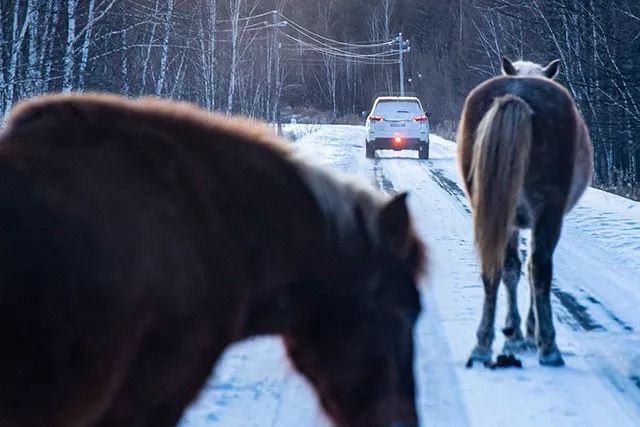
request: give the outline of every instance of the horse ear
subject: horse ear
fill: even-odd
[[[516,75],[517,71],[513,65],[511,60],[505,56],[503,56],[502,59],[502,73],[505,75]]]
[[[381,209],[378,219],[378,229],[383,242],[389,246],[393,252],[400,256],[406,255],[410,230],[410,217],[406,202],[408,194],[405,192],[396,196]]]
[[[560,62],[561,61],[557,59],[552,61],[544,68],[543,72],[545,76],[551,79],[554,79],[557,75],[559,71]]]

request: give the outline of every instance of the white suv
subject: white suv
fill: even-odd
[[[372,110],[366,121],[366,157],[374,158],[376,149],[406,150],[404,149],[418,150],[419,158],[424,159],[429,159],[429,121],[418,98],[412,97],[380,97],[375,100]]]

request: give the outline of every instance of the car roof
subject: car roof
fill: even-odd
[[[405,97],[399,96],[382,96],[377,98],[376,97],[376,101],[385,100],[385,101],[389,100],[394,101],[419,101],[417,97],[413,97],[403,96]]]

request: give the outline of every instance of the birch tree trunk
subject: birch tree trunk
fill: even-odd
[[[337,118],[337,97],[336,93],[337,83],[337,62],[336,58],[327,55],[323,55],[323,60],[325,72],[326,80],[327,87],[331,105],[332,119],[334,122]]]
[[[123,92],[125,96],[129,96],[131,92],[130,87],[129,81],[128,62],[128,44],[127,37],[128,29],[127,31],[126,9],[126,5],[124,1],[122,1],[121,6],[121,21],[123,29],[121,39],[122,48],[121,75],[123,86]]]
[[[206,38],[209,38],[205,34],[205,22],[209,23],[209,17],[205,14],[204,18],[198,19],[198,30],[200,49],[200,62],[203,88],[202,86],[202,103],[207,110],[211,111],[211,100],[209,92],[211,78],[208,55],[208,44]],[[205,9],[205,3],[201,2],[199,6]],[[207,30],[208,32],[208,25]]]
[[[203,94],[203,105],[210,111],[215,110],[217,89],[216,66],[217,62],[215,49],[216,37],[217,0],[203,0],[200,7],[205,10],[203,18],[199,20],[200,59],[201,63],[202,78],[203,86],[202,90]]]
[[[37,92],[40,93],[47,91],[48,85],[48,79],[46,75],[46,64],[50,59],[47,57],[49,52],[48,48],[50,40],[53,36],[52,31],[52,26],[51,22],[53,17],[52,15],[54,8],[54,0],[48,0],[42,21],[43,28],[40,30],[41,38],[39,45],[39,50],[38,55],[39,61],[38,68],[39,80],[37,86]]]
[[[218,61],[216,55],[216,22],[218,14],[218,5],[216,0],[207,0],[209,8],[209,15],[211,18],[211,27],[209,41],[209,48],[208,52],[210,68],[210,87],[209,91],[210,95],[210,110],[216,110],[218,89],[220,86],[218,82],[219,71],[218,66]]]
[[[63,92],[70,92],[73,88],[73,75],[75,67],[74,49],[76,18],[77,0],[67,0],[67,38],[65,46],[63,84],[62,88]]]
[[[95,0],[90,0],[88,8],[87,20],[81,53],[81,58],[78,69],[78,87],[80,90],[84,90],[85,84],[85,74],[89,52],[89,48],[91,40],[93,29],[94,22]]]
[[[39,13],[38,8],[35,4],[37,0],[28,0],[27,13],[27,19],[32,23],[29,27],[29,33],[27,73],[27,78],[28,84],[25,88],[25,95],[28,96],[41,92],[40,88],[42,80],[40,64],[41,60],[39,54],[40,51],[39,46],[41,44],[39,22]]]
[[[148,45],[141,75],[142,75],[142,82],[140,92],[141,95],[146,91],[147,76],[151,60],[152,44],[154,43],[157,26],[156,19],[159,11],[160,5],[160,0],[156,0],[154,13],[152,18],[153,22],[151,28]]]
[[[385,41],[391,38],[391,22],[392,16],[395,6],[395,0],[382,0],[382,7],[383,11],[382,20],[382,24],[383,28],[382,37]],[[385,67],[385,84],[387,93],[393,93],[393,76],[390,67]]]
[[[231,115],[233,109],[237,75],[238,59],[239,24],[240,13],[243,1],[244,0],[228,0],[228,3],[231,27],[231,56],[230,71],[227,100],[226,111],[227,116]]]
[[[164,85],[167,72],[167,67],[171,26],[173,16],[174,0],[168,0],[167,11],[164,28],[164,37],[162,46],[162,50],[160,62],[159,77],[156,83],[156,89],[155,91],[156,95],[161,95]]]
[[[282,79],[281,54],[281,48],[278,36],[277,15],[274,14],[273,18],[274,32],[275,35],[274,40],[274,62],[275,84],[275,93],[273,94],[272,113],[272,123],[280,123],[279,110],[279,103],[282,90]]]
[[[49,27],[51,30],[46,41],[46,60],[44,70],[44,75],[43,90],[49,90],[51,87],[51,75],[54,59],[55,31],[58,25],[60,17],[61,0],[52,0],[52,21]]]
[[[6,98],[5,91],[6,85],[4,61],[4,57],[2,49],[0,47],[0,111],[0,117],[5,117],[5,108]],[[0,20],[0,40],[5,40],[4,33],[4,28]],[[0,19],[4,16],[3,8],[3,4],[4,3],[0,2]]]
[[[30,15],[26,12],[21,26],[20,24],[20,10],[21,0],[17,0],[14,4],[14,9],[12,27],[12,44],[7,83],[7,98],[5,106],[5,111],[9,111],[13,105],[16,89],[18,86],[17,82],[19,54],[30,22]]]

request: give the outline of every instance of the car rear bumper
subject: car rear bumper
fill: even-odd
[[[428,140],[421,140],[418,138],[403,138],[400,143],[396,143],[394,138],[377,138],[372,141],[368,141],[367,143],[377,149],[404,150],[417,150],[421,147],[419,146],[428,144]]]

